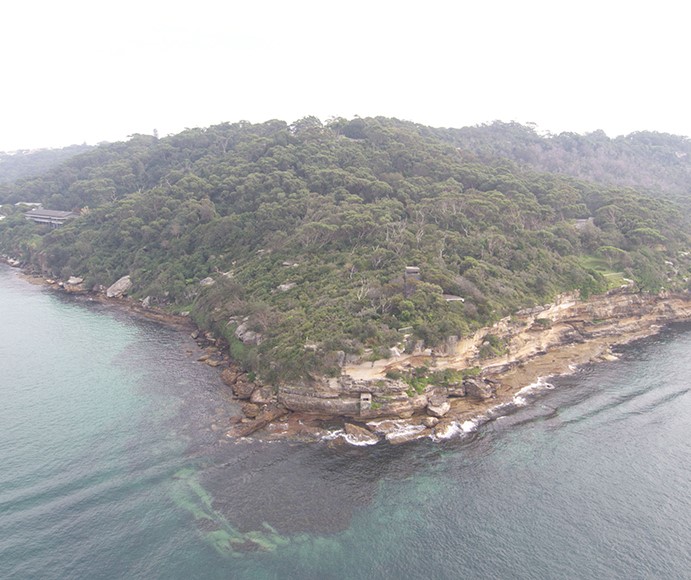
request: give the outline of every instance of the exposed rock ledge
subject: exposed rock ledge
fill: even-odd
[[[239,397],[274,402],[292,414],[261,432],[266,438],[323,434],[317,426],[325,418],[343,417],[375,431],[373,420],[386,419],[402,422],[385,437],[390,443],[397,443],[428,436],[443,438],[457,426],[476,417],[489,408],[511,400],[518,390],[545,375],[568,372],[570,366],[597,360],[611,360],[611,347],[653,334],[665,324],[677,320],[691,319],[691,297],[688,293],[651,295],[615,292],[581,301],[576,294],[565,294],[552,304],[521,311],[477,332],[471,337],[449,342],[454,346],[446,353],[412,353],[373,363],[345,366],[340,377],[323,379],[301,384],[281,385],[272,393],[254,384],[241,393],[233,387]],[[481,375],[447,387],[428,385],[422,393],[414,393],[404,381],[386,378],[387,371],[418,367],[424,364],[436,370],[482,367]],[[505,344],[505,355],[481,360],[480,351],[489,333]],[[257,429],[266,427],[269,422],[262,422]]]
[[[238,399],[249,401],[243,407],[245,415],[233,417],[228,436],[243,437],[257,433],[268,439],[294,437],[316,439],[330,434],[323,424],[350,418],[343,440],[373,443],[382,434],[389,443],[395,444],[425,437],[444,439],[493,407],[511,401],[519,390],[542,376],[567,373],[574,366],[597,360],[614,360],[610,347],[655,334],[668,322],[691,320],[691,297],[689,293],[649,295],[618,290],[587,300],[580,300],[576,294],[563,294],[554,303],[521,311],[477,332],[471,337],[448,340],[444,352],[432,352],[419,347],[412,355],[396,352],[394,357],[372,363],[346,365],[340,377],[271,388],[254,382],[249,375],[234,367],[225,353],[227,343],[197,329],[191,334],[206,352],[198,359],[210,366],[223,366],[222,378]],[[387,372],[425,365],[437,370],[482,367],[481,375],[446,387],[428,385],[422,393],[413,393],[406,383],[385,377]],[[150,307],[127,300],[120,303],[131,313],[183,328],[191,325],[189,318],[171,315]],[[481,360],[480,351],[489,333],[506,344],[505,355]],[[74,294],[84,294],[83,280],[73,277],[63,283],[26,276],[27,281],[48,284]],[[106,288],[88,292],[88,300],[106,300]],[[363,429],[374,434],[369,439]],[[119,280],[125,287],[129,280]]]

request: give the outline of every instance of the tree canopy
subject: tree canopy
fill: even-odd
[[[423,342],[432,347],[524,307],[546,302],[561,292],[578,289],[585,295],[604,291],[622,277],[633,279],[644,292],[689,285],[688,225],[684,211],[669,198],[685,199],[682,190],[663,183],[659,188],[676,194],[656,196],[592,174],[572,177],[517,158],[541,140],[530,128],[500,126],[501,138],[473,137],[484,129],[441,130],[387,118],[332,119],[326,124],[311,116],[290,125],[276,120],[258,124],[244,122],[192,129],[165,138],[137,135],[122,143],[105,144],[70,159],[39,176],[18,180],[0,190],[0,202],[42,201],[47,208],[82,211],[80,217],[54,230],[29,222],[15,209],[0,224],[0,251],[18,257],[37,270],[56,277],[82,276],[89,286],[108,285],[127,273],[132,277],[134,296],[178,311],[189,310],[200,325],[227,337],[234,357],[269,381],[278,381],[318,373],[335,373],[342,353],[382,358],[394,344]],[[262,337],[258,344],[242,343],[234,334],[240,324]],[[420,280],[404,278],[405,266],[420,267]],[[651,170],[649,183],[658,184],[656,173]],[[443,295],[460,296],[463,300],[447,301]],[[210,276],[215,283],[199,285]]]

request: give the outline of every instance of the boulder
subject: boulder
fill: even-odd
[[[106,296],[109,298],[118,298],[124,296],[132,288],[132,283],[129,275],[128,275],[121,278],[109,287],[106,292]]]
[[[206,287],[211,286],[215,284],[215,280],[211,277],[206,277],[199,282],[200,285]]]
[[[356,417],[360,415],[360,401],[359,397],[348,397],[330,396],[326,393],[309,392],[309,390],[293,389],[287,387],[281,386],[278,393],[278,401],[287,408],[293,411],[322,414],[347,416]]]
[[[481,379],[471,378],[463,380],[463,384],[467,396],[474,397],[480,399],[487,399],[495,397],[496,393],[496,388],[493,383]]]
[[[423,426],[412,426],[409,428],[386,434],[386,440],[391,444],[400,444],[409,442],[420,438],[427,437],[431,434],[431,431]]]
[[[385,420],[371,421],[367,423],[368,428],[374,432],[379,434],[386,435],[402,429],[408,423],[404,421],[396,419],[383,419]]]
[[[257,417],[260,413],[260,409],[259,405],[249,402],[251,403],[246,403],[242,405],[242,411],[245,416],[253,419]]]
[[[422,419],[422,423],[425,427],[432,428],[436,426],[439,422],[439,418],[431,416],[428,416]]]
[[[80,285],[76,285],[74,286],[65,284],[63,288],[66,292],[74,294],[80,294],[85,292],[84,288]]]
[[[272,421],[283,416],[288,413],[288,410],[280,406],[272,405],[274,406],[269,406],[260,412],[256,419],[243,423],[235,425],[232,427],[228,434],[231,436],[240,437],[245,437],[266,426]]]
[[[382,402],[378,412],[379,416],[389,416],[410,417],[414,413],[422,411],[427,406],[427,397],[423,394],[410,397],[404,394],[402,396],[392,397]]]
[[[221,376],[222,381],[228,386],[231,387],[234,385],[237,378],[241,373],[237,369],[230,367],[232,368],[227,368],[222,371]]]
[[[423,425],[417,424],[412,424],[408,421],[399,419],[385,419],[378,421],[371,421],[367,423],[368,428],[378,434],[384,435],[387,441],[393,444],[403,443],[428,436],[432,433],[427,427],[423,420]]]
[[[271,387],[262,386],[254,389],[250,398],[250,402],[257,404],[266,404],[271,402],[274,400],[273,391]]]
[[[256,386],[255,383],[251,382],[247,379],[247,375],[243,374],[238,376],[232,386],[232,389],[235,396],[241,399],[250,399],[251,396]]]
[[[351,443],[354,444],[368,445],[375,444],[379,441],[379,437],[374,434],[367,429],[363,427],[348,423],[345,423],[345,430],[347,435],[346,440]]]
[[[237,338],[245,344],[253,345],[257,345],[261,343],[262,339],[262,335],[254,331],[250,330],[248,325],[246,322],[242,322],[236,329],[234,333]]]
[[[82,278],[73,276],[68,279],[63,285],[64,290],[70,293],[82,293],[86,291],[84,287]]]
[[[434,417],[443,417],[450,409],[450,404],[448,401],[446,388],[440,387],[435,387],[430,390],[427,395],[427,413]]]
[[[465,386],[461,383],[455,383],[447,387],[447,392],[449,397],[466,397],[466,391]]]
[[[447,412],[448,413],[451,407],[449,402],[445,400],[439,404],[435,404],[429,403],[427,407],[427,411],[429,415],[440,418],[444,416]]]
[[[434,386],[436,387],[428,386],[426,389],[426,394],[428,403],[434,405],[440,405],[447,400],[447,389],[444,387]]]

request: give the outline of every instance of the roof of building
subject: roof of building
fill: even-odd
[[[75,215],[73,212],[56,210],[40,209],[33,209],[25,214],[26,216],[31,217],[56,218],[66,218],[71,217]]]

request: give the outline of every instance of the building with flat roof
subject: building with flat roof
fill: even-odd
[[[56,210],[49,210],[40,208],[36,208],[24,214],[26,219],[33,221],[37,223],[47,224],[54,228],[64,224],[69,219],[76,217],[76,213]]]

